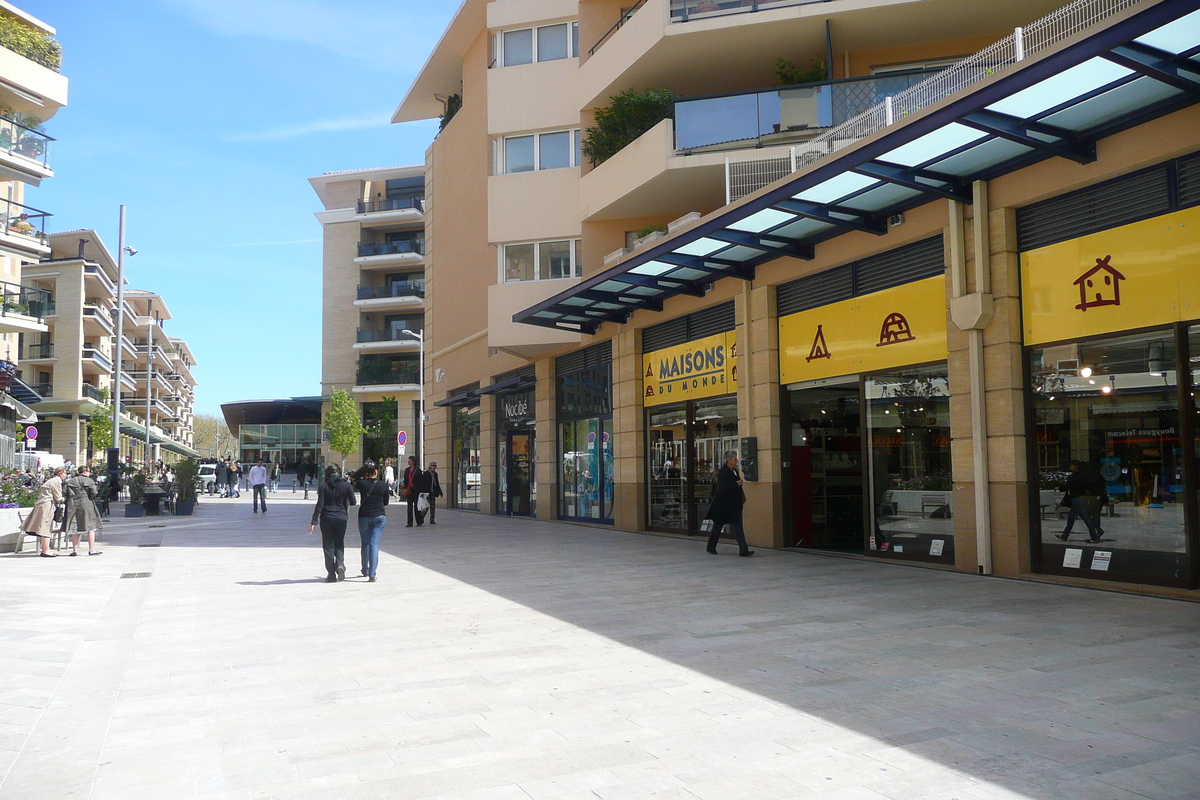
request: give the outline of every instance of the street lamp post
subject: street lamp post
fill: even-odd
[[[113,358],[112,389],[110,394],[112,401],[112,439],[108,454],[107,466],[114,486],[119,477],[120,428],[123,325],[124,316],[123,311],[123,266],[124,258],[127,253],[132,256],[137,251],[125,245],[125,226],[126,208],[124,204],[119,206],[119,230],[117,272],[116,319],[115,353]]]
[[[418,467],[423,470],[426,468],[425,453],[425,421],[426,417],[425,402],[425,343],[423,333],[405,329],[399,333],[417,340],[420,346],[419,351],[419,379],[420,395],[419,404],[420,408],[419,427],[419,444]]]

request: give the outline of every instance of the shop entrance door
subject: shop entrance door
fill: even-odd
[[[792,498],[793,525],[788,546],[862,551],[864,547],[864,487],[862,463],[861,396],[859,382],[803,387],[790,391]]]
[[[532,462],[533,432],[527,428],[505,432],[505,451],[507,463],[505,485],[506,514],[514,516],[531,516]]]

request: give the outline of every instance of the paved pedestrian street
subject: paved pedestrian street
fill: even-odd
[[[748,560],[726,545],[715,559],[695,540],[440,511],[438,526],[405,529],[401,507],[393,507],[376,584],[357,577],[326,585],[318,536],[306,535],[312,505],[287,492],[271,496],[269,514],[251,514],[250,500],[203,500],[194,516],[112,521],[98,558],[0,555],[0,798],[135,800],[290,798],[452,798],[456,800],[818,797],[824,800],[1058,798],[1101,800],[1200,798],[1200,604],[1046,585],[1033,585],[830,556],[761,550]],[[357,531],[347,534],[349,574],[358,576]]]

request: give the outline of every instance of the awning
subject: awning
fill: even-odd
[[[19,379],[13,378],[7,390],[7,394],[15,400],[27,405],[31,405],[42,402],[43,398],[25,383]]]
[[[197,458],[200,454],[192,448],[154,431],[150,431],[150,438],[151,444],[157,444],[171,452],[181,455]],[[126,419],[122,419],[119,430],[123,434],[137,441],[145,442],[146,434],[145,426],[138,424]]]
[[[0,405],[13,409],[16,415],[16,422],[22,424],[35,424],[38,420],[38,413],[9,394],[2,394],[0,397]]]
[[[536,385],[536,377],[523,375],[510,377],[479,389],[475,390],[476,395],[484,395],[497,394],[503,392],[516,391]]]
[[[1200,101],[1200,16],[1195,0],[1161,0],[1131,14],[1132,0],[1078,0],[813,140],[796,156],[810,165],[766,189],[512,317],[517,322],[592,334],[605,322],[625,323],[636,310],[662,311],[665,299],[682,294],[703,297],[712,283],[727,276],[753,281],[756,266],[783,256],[812,260],[817,244],[851,231],[886,234],[889,217],[942,197],[970,203],[972,181],[992,179],[1054,156],[1085,164],[1096,159],[1096,141]]]
[[[437,407],[464,407],[477,405],[479,401],[478,395],[480,390],[476,389],[471,389],[450,396],[433,404]]]

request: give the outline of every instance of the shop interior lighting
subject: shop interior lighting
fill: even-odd
[[[1104,394],[1110,394],[1113,390],[1110,385],[1106,385],[1101,388],[1101,392]]]
[[[1094,371],[1089,367],[1082,367],[1079,373],[1081,377],[1086,378],[1090,378]]]

